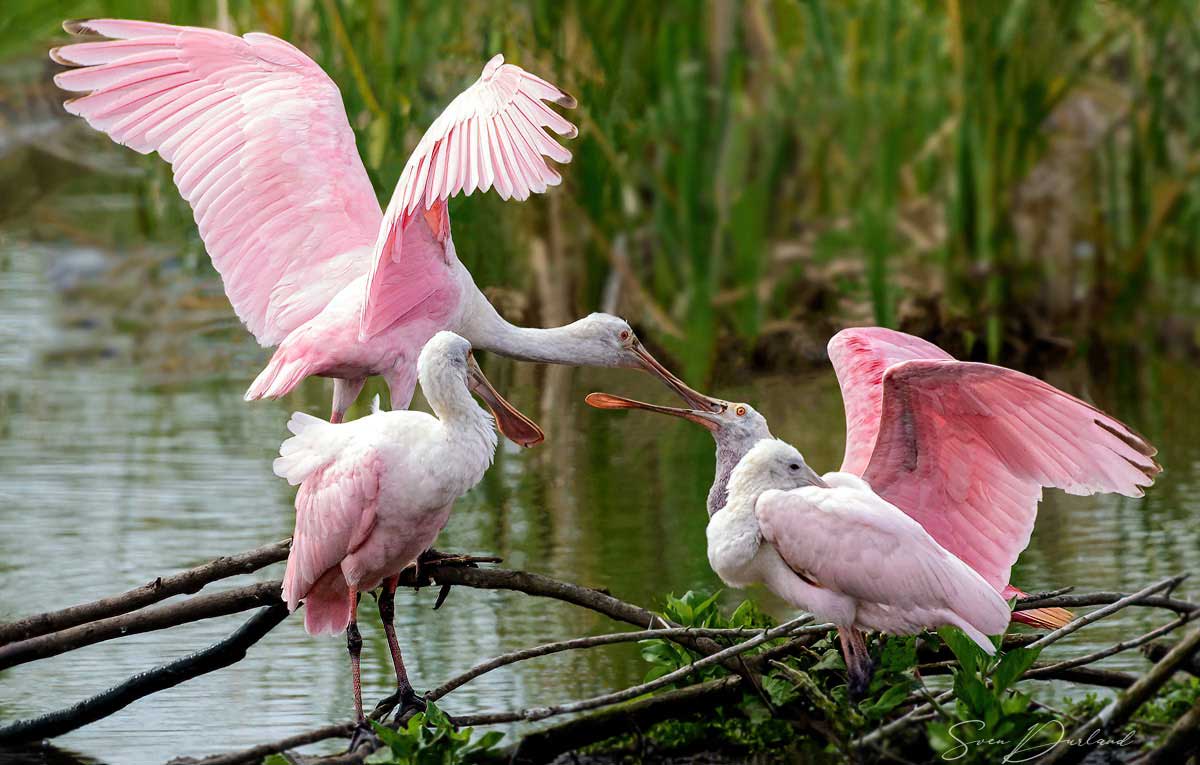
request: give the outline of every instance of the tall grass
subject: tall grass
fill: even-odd
[[[385,199],[421,132],[494,51],[551,79],[577,95],[582,106],[570,116],[582,127],[561,195],[517,206],[489,198],[456,201],[452,208],[458,250],[483,285],[506,285],[577,314],[599,306],[614,272],[621,275],[625,309],[698,380],[708,375],[719,348],[752,346],[781,326],[814,325],[823,331],[861,319],[936,333],[962,351],[993,357],[1040,335],[1130,341],[1160,332],[1167,318],[1195,319],[1200,206],[1200,17],[1194,4],[1180,0],[1125,2],[1010,0],[771,0],[646,3],[629,0],[484,0],[385,2],[233,0],[220,4],[95,0],[27,11],[25,24],[47,25],[58,16],[112,14],[271,31],[306,49],[339,83],[372,180]]]

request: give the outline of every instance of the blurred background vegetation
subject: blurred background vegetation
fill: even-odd
[[[1100,354],[1113,347],[1195,354],[1200,260],[1200,9],[1191,1],[1042,0],[766,0],[648,3],[637,0],[412,0],[408,2],[321,0],[87,0],[76,2],[7,1],[0,15],[0,134],[13,135],[33,111],[63,121],[45,50],[63,39],[61,19],[105,15],[272,32],[306,50],[339,84],[369,173],[384,202],[421,133],[495,51],[562,86],[581,102],[568,116],[581,127],[562,190],[520,205],[489,196],[456,200],[451,209],[458,253],[511,319],[557,325],[599,307],[624,313],[698,381],[731,358],[756,367],[791,365],[820,357],[828,334],[848,324],[878,323],[924,334],[964,357],[1006,360]],[[138,185],[143,233],[188,248],[192,268],[209,269],[188,211],[160,160],[132,158],[139,177],[106,181]],[[0,216],[26,196],[9,181]]]

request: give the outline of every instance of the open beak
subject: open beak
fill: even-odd
[[[468,382],[470,390],[486,404],[495,419],[499,431],[512,442],[524,447],[531,447],[544,440],[544,434],[538,426],[522,414],[502,397],[498,393],[486,378],[473,356],[468,355]]]
[[[585,400],[590,406],[601,409],[639,409],[677,417],[691,421],[704,427],[710,431],[715,432],[720,426],[720,422],[716,417],[714,412],[703,410],[669,407],[650,404],[606,393],[595,392],[588,395]],[[707,402],[711,402],[721,407],[722,412],[727,403],[718,400],[701,397]]]
[[[643,369],[659,378],[673,391],[683,399],[689,409],[704,412],[723,412],[726,406],[726,402],[706,396],[692,389],[653,357],[635,337],[632,349]],[[617,397],[610,398],[627,402],[631,406],[614,406],[598,408],[642,408],[683,417],[679,412],[684,410],[673,410]]]

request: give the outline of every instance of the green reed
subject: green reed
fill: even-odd
[[[753,347],[774,320],[823,321],[832,327],[863,318],[961,338],[959,349],[998,358],[1007,346],[1041,335],[1132,340],[1157,332],[1168,317],[1194,318],[1200,203],[1200,18],[1190,2],[846,0],[680,1],[651,7],[634,0],[435,1],[239,0],[211,4],[96,0],[30,8],[22,17],[51,40],[57,17],[106,14],[215,25],[223,16],[235,31],[264,30],[284,36],[312,54],[340,86],[372,180],[385,200],[422,131],[495,51],[557,83],[580,98],[573,163],[563,169],[565,193],[516,206],[489,196],[452,205],[457,250],[483,285],[503,285],[534,296],[530,320],[563,320],[547,307],[560,304],[571,315],[598,308],[614,267],[624,274],[621,306],[697,380],[707,376],[719,349]],[[0,55],[30,41],[9,42],[12,23],[0,29]],[[816,308],[804,302],[816,284],[825,296]]]

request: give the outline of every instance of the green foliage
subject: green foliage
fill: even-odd
[[[367,762],[388,765],[454,765],[476,762],[495,754],[494,749],[504,734],[494,730],[475,738],[471,728],[455,729],[446,715],[434,703],[429,703],[426,710],[413,716],[404,727],[398,730],[373,722],[374,731],[386,748],[369,758]]]
[[[953,672],[954,701],[942,708],[945,717],[927,725],[928,740],[934,751],[941,754],[954,754],[956,760],[968,763],[990,763],[1012,750],[1014,743],[1022,740],[1033,731],[1032,737],[1023,746],[1034,747],[1041,741],[1039,727],[1052,719],[1051,715],[1033,707],[1030,696],[1011,687],[1015,680],[1034,663],[1041,650],[1018,648],[990,657],[961,631],[944,627],[938,634],[957,659],[958,665]]]

